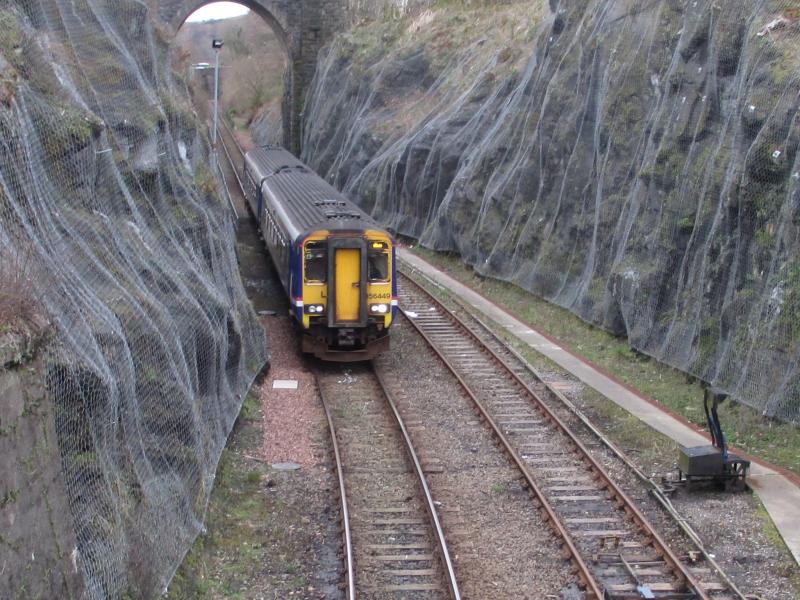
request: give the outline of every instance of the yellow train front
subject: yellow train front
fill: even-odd
[[[397,301],[394,243],[392,237],[365,213],[286,150],[277,146],[253,149],[245,155],[244,180],[248,204],[259,225],[264,240],[291,303],[291,315],[303,333],[302,349],[324,360],[339,361],[368,360],[389,348],[389,329],[396,315]]]

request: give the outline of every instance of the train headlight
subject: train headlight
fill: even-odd
[[[305,305],[306,312],[310,314],[315,314],[315,315],[323,313],[325,309],[324,305],[316,304]]]
[[[387,314],[390,307],[386,304],[378,304],[376,305],[371,305],[370,309],[372,313],[379,314]]]

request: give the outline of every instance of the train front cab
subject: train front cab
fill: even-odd
[[[301,245],[301,259],[302,274],[297,273],[298,284],[294,304],[295,315],[304,330],[302,350],[325,360],[342,362],[368,360],[389,349],[388,331],[396,314],[397,300],[394,244],[388,233],[378,230],[353,233],[319,231],[307,237]]]

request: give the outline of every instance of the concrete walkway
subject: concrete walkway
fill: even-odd
[[[684,446],[709,445],[710,439],[641,396],[529,327],[478,293],[444,273],[417,256],[401,248],[398,252],[400,259],[438,283],[527,343],[533,348],[594,389],[656,430]],[[796,561],[800,564],[800,488],[783,475],[770,468],[753,463],[748,481],[751,487],[756,491]]]

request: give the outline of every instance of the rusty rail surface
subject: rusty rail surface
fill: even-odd
[[[233,158],[223,135],[219,135],[219,141],[220,141],[227,159],[236,178],[237,183],[243,194],[245,193],[244,186],[236,163]],[[229,126],[224,118],[219,120],[223,124],[223,129],[227,132],[243,161],[245,153]]]
[[[581,422],[582,426],[638,479],[673,522],[686,536],[707,563],[728,588],[736,600],[749,600],[744,594],[723,570],[705,546],[700,536],[692,527],[684,516],[679,513],[658,483],[648,476],[612,441],[571,401],[560,390],[555,388],[539,370],[535,367],[514,347],[507,341],[466,303],[461,299],[452,295],[448,298],[457,309],[464,312],[483,334],[520,366],[520,368],[542,386],[553,399],[554,404],[565,409]],[[422,272],[413,267],[404,267],[401,273],[423,288],[418,279],[424,280],[429,286],[445,291],[442,286]]]
[[[447,577],[447,581],[450,597],[454,600],[461,600],[461,597],[452,561],[441,522],[439,518],[431,491],[424,474],[423,468],[415,449],[411,438],[394,399],[378,369],[371,363],[373,371],[391,409],[406,444],[406,450],[414,466],[418,481],[422,489],[426,500],[425,505],[435,531],[435,536]]]
[[[538,395],[494,350],[490,348],[454,313],[412,280],[403,277],[401,289],[401,302],[407,310],[414,294],[433,309],[411,318],[403,311],[409,323],[427,342],[454,375],[473,401],[477,409],[520,469],[540,504],[543,514],[562,543],[567,556],[572,560],[589,594],[598,600],[606,598],[695,598],[701,600],[730,598],[717,593],[728,592],[727,586],[715,586],[709,593],[648,522],[634,502],[611,478],[564,422],[544,403]],[[577,495],[566,497],[576,504],[581,502],[580,494],[592,490],[614,505],[616,514],[624,525],[647,540],[642,549],[651,548],[658,560],[641,561],[641,566],[623,558],[621,549],[617,554],[620,559],[612,563],[601,561],[597,552],[587,558],[573,535],[603,535],[595,531],[581,532],[577,526],[569,527],[567,521],[580,522],[607,521],[611,519],[576,518],[570,519],[562,517],[554,504],[565,497],[547,493],[527,463],[532,457],[520,452],[474,390],[463,374],[470,369],[479,368],[488,373],[488,367],[475,362],[480,354],[495,373],[514,389],[519,397],[526,400],[544,420],[545,426],[566,441],[559,453],[571,455],[572,464],[578,464],[590,479],[586,486],[569,488],[582,491]],[[645,582],[640,575],[659,576],[669,582]],[[616,545],[629,531],[609,531],[609,539],[617,535]],[[557,462],[545,453],[534,455],[532,460]],[[602,511],[582,502],[585,514]],[[465,361],[460,367],[453,362],[460,357]],[[448,341],[452,344],[450,352],[444,347]],[[604,560],[615,554],[606,552]],[[612,571],[613,577],[600,575]],[[602,539],[600,546],[603,550],[606,540]],[[619,582],[626,576],[628,583]],[[435,341],[434,336],[447,341]],[[472,347],[464,346],[466,339]]]
[[[356,600],[352,537],[349,512],[341,456],[335,427],[326,397],[316,377],[315,384],[325,412],[332,444],[339,489],[341,508],[345,566],[347,574],[347,589],[346,596],[347,600]]]
[[[421,464],[405,424],[389,389],[373,364],[371,362],[358,372],[357,378],[371,377],[376,391],[386,403],[393,423],[397,428],[403,446],[402,451],[411,465],[417,487],[422,492],[418,495],[428,519],[430,536],[438,549],[438,555],[441,566],[442,584],[433,585],[427,581],[385,586],[382,591],[423,594],[428,593],[439,599],[442,593],[452,600],[462,600],[441,522]],[[324,407],[331,434],[339,481],[340,496],[342,500],[342,508],[345,552],[348,576],[348,600],[354,600],[360,587],[355,566],[352,528],[353,512],[347,505],[347,485],[339,438],[335,426],[335,420],[331,408],[335,404],[325,387],[321,382],[321,375],[317,372],[315,376],[318,391]],[[386,572],[402,573],[405,578],[413,577],[413,565]],[[407,553],[395,555],[397,564],[419,557]],[[418,572],[428,577],[433,574],[423,569]],[[350,398],[352,390],[343,390]],[[369,444],[371,440],[360,440],[364,444]],[[343,367],[340,375],[349,369]],[[361,545],[366,543],[362,538]]]

